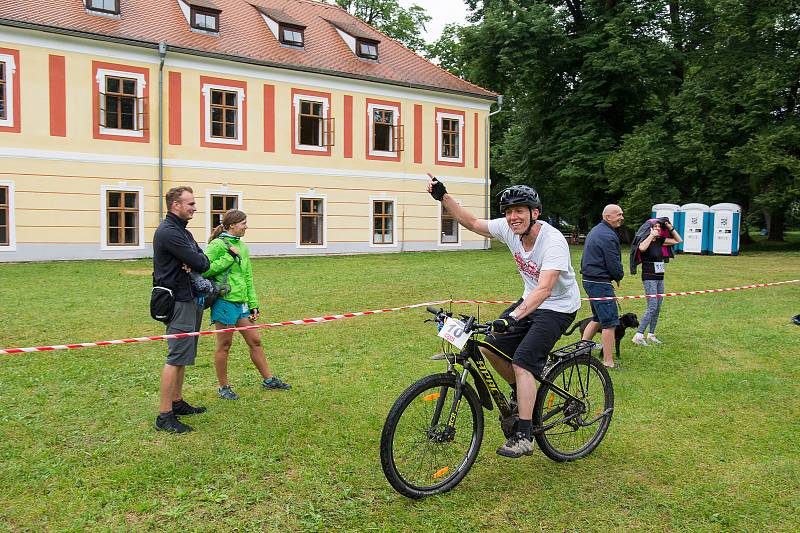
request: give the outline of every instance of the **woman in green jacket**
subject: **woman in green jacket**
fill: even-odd
[[[225,213],[220,224],[212,232],[205,253],[210,261],[210,268],[202,276],[206,278],[212,278],[218,283],[227,282],[231,290],[224,296],[217,299],[211,309],[211,319],[218,330],[237,326],[245,326],[253,323],[259,318],[259,305],[253,281],[253,274],[248,249],[242,238],[248,229],[246,213],[233,209]],[[287,390],[292,387],[272,374],[264,353],[259,330],[239,330],[248,345],[251,360],[262,375],[262,386],[267,389]],[[218,392],[220,399],[237,400],[239,396],[233,391],[228,381],[227,372],[228,358],[234,332],[225,332],[216,334],[215,367],[220,386]]]

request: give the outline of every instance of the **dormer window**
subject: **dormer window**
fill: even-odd
[[[357,56],[368,59],[377,60],[378,58],[378,41],[371,41],[363,39],[357,39],[356,50],[357,48]]]
[[[291,46],[304,47],[304,29],[303,27],[281,24],[279,26],[280,43]]]
[[[261,15],[268,27],[280,44],[287,47],[304,48],[304,31],[306,27],[299,21],[291,17],[281,10],[254,5],[253,6]]]
[[[101,13],[117,15],[120,14],[120,9],[119,0],[86,0],[85,5],[88,10]]]
[[[198,33],[216,35],[220,30],[220,16],[221,10],[210,0],[178,0],[178,4],[192,30]]]
[[[219,12],[211,12],[213,11],[193,6],[191,6],[191,26],[197,29],[214,32],[219,32]]]
[[[356,57],[376,61],[378,60],[378,46],[380,41],[370,34],[354,23],[329,20],[328,21],[335,29],[343,40],[355,55]]]

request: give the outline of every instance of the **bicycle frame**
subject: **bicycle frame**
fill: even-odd
[[[505,395],[499,389],[492,373],[479,349],[476,340],[471,336],[462,350],[457,354],[444,354],[454,356],[452,362],[448,356],[448,372],[457,373],[454,365],[459,364],[463,369],[457,381],[457,386],[446,426],[446,432],[455,431],[455,424],[462,395],[462,390],[468,375],[472,375],[482,406],[488,410],[493,410],[492,401],[496,404],[502,416],[506,418],[512,415],[512,410]],[[591,348],[592,343],[585,341],[579,341],[550,353],[548,364],[554,359],[561,360],[578,356],[587,353]],[[549,385],[551,390],[566,400],[582,403],[582,401],[543,376],[534,375],[535,379],[541,383]],[[531,428],[534,433],[546,431],[581,415],[579,411],[542,426],[538,426]],[[440,420],[444,397],[440,396],[437,402],[432,427],[436,426]],[[585,424],[589,425],[608,413],[604,412]],[[561,411],[553,411],[548,414],[548,419]]]

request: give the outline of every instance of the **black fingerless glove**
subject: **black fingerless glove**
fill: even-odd
[[[257,307],[255,307],[250,309],[250,314],[253,315],[258,314],[259,312],[259,308]]]
[[[492,331],[495,333],[502,333],[506,332],[511,328],[517,324],[517,321],[513,318],[509,316],[508,318],[498,319],[492,322]]]
[[[430,193],[432,197],[436,200],[441,202],[444,196],[447,192],[445,185],[441,182],[434,178],[432,188]]]

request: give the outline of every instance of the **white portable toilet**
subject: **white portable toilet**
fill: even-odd
[[[730,203],[721,203],[710,206],[710,216],[709,214],[711,232],[709,252],[715,254],[738,255],[741,218],[741,208],[739,205]]]
[[[703,254],[708,253],[707,244],[707,240],[709,233],[708,220],[710,212],[709,207],[705,204],[695,203],[683,204],[680,209],[683,215],[683,222],[684,232],[682,236],[683,242],[683,251],[687,253],[692,253]]]
[[[656,218],[667,217],[682,239],[683,237],[683,213],[680,212],[680,206],[676,204],[666,203],[654,204],[651,209],[651,217]],[[682,251],[682,243],[674,246],[674,251]]]

